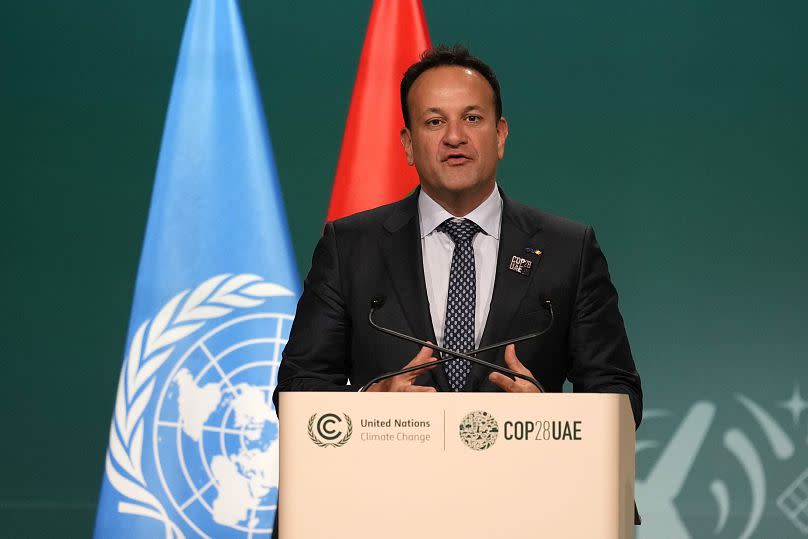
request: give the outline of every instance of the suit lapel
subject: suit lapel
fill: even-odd
[[[436,343],[428,302],[424,275],[417,204],[418,188],[413,195],[403,200],[396,212],[385,222],[384,227],[388,233],[380,241],[380,246],[389,275],[412,335],[418,338]],[[439,390],[445,391],[450,389],[443,368],[438,367],[430,371],[436,386]]]
[[[535,267],[527,276],[508,269],[511,259],[514,255],[530,259],[530,255],[525,255],[525,248],[531,245],[540,228],[539,224],[526,219],[523,210],[508,199],[503,192],[503,213],[494,287],[488,316],[479,347],[481,347],[516,336],[508,334],[508,330],[523,298],[527,292],[539,268]],[[466,390],[477,390],[481,382],[488,374],[488,368],[478,365],[473,365],[466,386]],[[491,351],[480,358],[504,366],[502,351]]]

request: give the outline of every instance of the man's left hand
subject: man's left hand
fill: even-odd
[[[489,374],[489,380],[502,389],[507,392],[539,392],[539,389],[532,383],[526,380],[519,378],[513,379],[499,372],[493,372]],[[516,355],[514,343],[506,347],[504,355],[505,363],[508,368],[521,374],[533,377],[532,373],[521,363]]]

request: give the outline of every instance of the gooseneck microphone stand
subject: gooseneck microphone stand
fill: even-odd
[[[359,392],[364,392],[373,384],[395,376],[435,366],[444,364],[455,359],[465,359],[472,363],[484,366],[495,371],[531,382],[540,392],[544,392],[543,386],[534,377],[522,374],[508,368],[485,361],[474,356],[474,355],[538,337],[546,333],[552,326],[554,319],[554,313],[551,301],[545,301],[545,305],[550,311],[550,322],[543,330],[476,349],[467,353],[458,352],[376,324],[373,319],[374,312],[383,306],[386,298],[377,296],[371,299],[368,321],[373,328],[381,332],[403,340],[427,347],[435,351],[453,356],[383,374],[372,379],[360,388]]]

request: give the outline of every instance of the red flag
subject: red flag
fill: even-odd
[[[401,199],[419,183],[416,170],[408,165],[399,138],[399,129],[404,126],[400,105],[399,89],[401,78],[408,67],[419,59],[421,53],[431,46],[421,0],[374,0],[355,83],[327,217],[328,221]]]

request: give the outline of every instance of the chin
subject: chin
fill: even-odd
[[[449,190],[460,192],[475,192],[490,189],[494,182],[481,181],[473,178],[453,178],[444,183]]]

